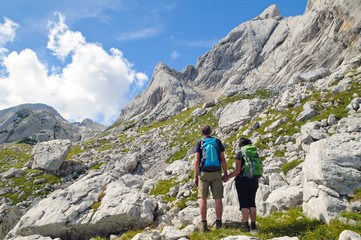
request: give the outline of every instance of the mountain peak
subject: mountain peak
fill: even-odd
[[[259,16],[260,19],[266,19],[280,16],[280,11],[277,5],[273,4],[275,5],[272,5],[263,11]]]

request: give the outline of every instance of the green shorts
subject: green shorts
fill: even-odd
[[[211,191],[214,199],[218,199],[223,198],[223,190],[222,175],[221,171],[216,171],[218,172],[202,172],[199,174],[198,193],[198,198],[208,198],[209,192],[209,187],[211,187]]]

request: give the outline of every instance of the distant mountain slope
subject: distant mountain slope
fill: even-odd
[[[212,100],[225,95],[238,92],[245,88],[261,88],[266,86],[286,84],[292,81],[297,75],[323,67],[332,70],[359,54],[361,43],[360,37],[361,27],[361,3],[357,0],[335,0],[323,1],[309,0],[304,14],[296,17],[282,17],[277,6],[272,5],[257,17],[236,27],[230,33],[208,52],[199,58],[196,64],[187,66],[182,72],[171,69],[163,63],[159,63],[156,67],[151,81],[146,90],[137,96],[123,108],[116,123],[132,120],[137,121],[141,120],[149,122],[161,119],[178,112],[187,107],[191,107],[207,100]]]
[[[23,108],[27,108],[33,110],[49,110],[53,112],[55,116],[57,116],[64,120],[65,120],[54,108],[47,105],[46,104],[38,103],[34,104],[29,103],[25,104],[21,104],[17,106],[8,108],[3,110],[0,110],[0,123],[5,116],[7,114],[10,112],[14,112],[19,110]]]
[[[66,120],[53,108],[44,104],[23,104],[18,106],[13,107],[0,111],[0,144],[6,142],[11,142],[20,140],[33,143],[46,141],[56,139],[69,139],[73,141],[83,140],[93,136],[102,131],[107,127],[96,123],[89,119],[84,120],[82,123],[71,123]]]

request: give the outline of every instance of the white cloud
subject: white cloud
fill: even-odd
[[[171,54],[171,57],[173,60],[177,59],[180,55],[175,49]]]
[[[0,22],[0,48],[4,47],[5,44],[14,40],[15,36],[15,32],[16,30],[19,26],[18,24],[5,17],[4,19],[4,23],[2,25]]]
[[[52,50],[54,55],[62,59],[71,53],[71,62],[62,69],[51,66],[49,70],[39,60],[36,53],[30,49],[25,49],[19,53],[13,52],[3,58],[3,64],[9,75],[0,79],[0,109],[9,107],[24,103],[44,103],[56,108],[64,118],[73,121],[81,121],[85,118],[89,118],[107,125],[113,123],[119,114],[119,109],[128,102],[127,95],[131,84],[141,88],[148,81],[148,77],[143,73],[136,72],[133,67],[118,49],[112,49],[108,52],[97,44],[87,43],[80,32],[73,32],[65,25],[63,16],[59,13],[59,22],[50,24],[50,30],[48,48]],[[70,38],[76,39],[71,43]]]
[[[85,39],[80,32],[76,32],[70,31],[67,25],[65,25],[65,17],[58,12],[54,14],[59,18],[58,22],[49,22],[50,31],[48,36],[49,40],[47,48],[53,51],[55,56],[63,60],[67,56],[77,48],[85,44]]]

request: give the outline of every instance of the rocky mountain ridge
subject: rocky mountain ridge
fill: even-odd
[[[230,33],[208,52],[199,58],[196,64],[187,66],[181,73],[171,69],[163,63],[159,63],[156,67],[151,81],[146,90],[124,107],[116,124],[123,121],[148,122],[161,119],[179,112],[186,107],[192,107],[207,100],[212,100],[233,92],[239,92],[246,88],[256,88],[283,84],[287,84],[300,74],[323,67],[333,70],[343,62],[348,61],[354,57],[361,43],[360,39],[361,25],[359,14],[361,7],[357,0],[337,1],[320,1],[310,0],[307,5],[305,13],[300,16],[286,18],[281,16],[278,7],[274,4],[257,17],[250,21],[243,23],[234,29]]]
[[[23,104],[11,108],[5,109],[0,111],[0,144],[3,143],[18,141],[33,143],[47,141],[57,139],[68,139],[73,141],[86,140],[105,130],[107,128],[100,124],[94,123],[91,119],[86,119],[81,123],[71,123],[66,120],[53,108],[44,104]]]

